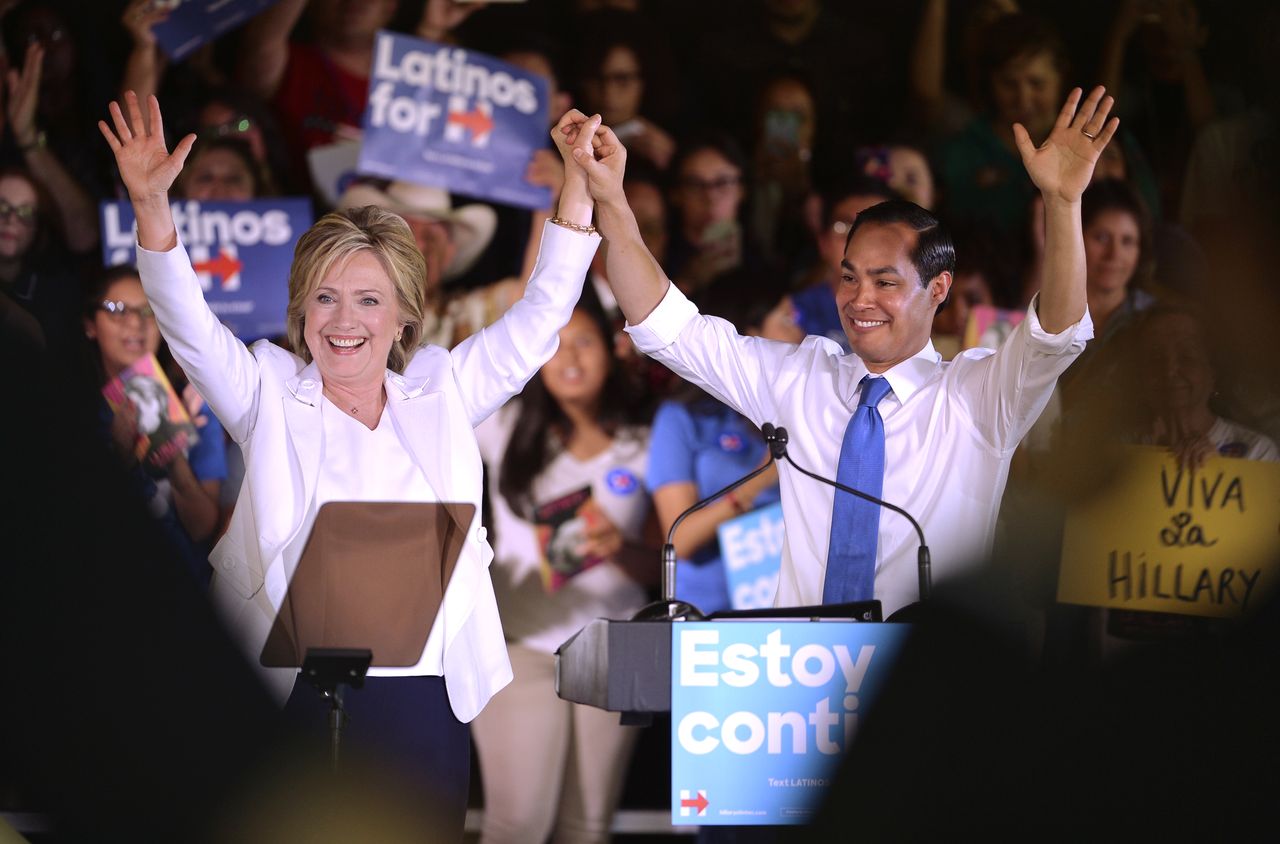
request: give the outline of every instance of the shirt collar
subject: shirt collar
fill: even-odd
[[[317,365],[314,361],[286,382],[286,386],[296,399],[308,405],[318,406],[322,393],[322,381]],[[420,395],[431,381],[430,377],[410,377],[385,370],[385,383],[389,399],[410,399]]]
[[[936,373],[941,363],[941,358],[930,339],[915,355],[885,371],[883,375],[888,381],[898,402],[903,404]],[[854,404],[861,379],[870,371],[856,354],[843,355],[839,384],[841,397],[850,404]]]

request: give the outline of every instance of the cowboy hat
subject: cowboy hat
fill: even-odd
[[[492,238],[497,224],[497,214],[491,207],[481,204],[471,204],[454,208],[449,193],[442,188],[401,181],[391,181],[382,189],[376,183],[358,182],[347,188],[338,201],[338,210],[374,205],[400,215],[431,219],[450,224],[451,239],[456,249],[455,257],[443,271],[443,280],[447,281],[461,276],[474,264]]]

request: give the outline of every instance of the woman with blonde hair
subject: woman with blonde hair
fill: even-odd
[[[114,128],[100,122],[131,198],[138,222],[138,267],[145,290],[170,350],[245,454],[245,478],[228,531],[212,553],[214,601],[255,665],[321,506],[329,501],[456,502],[476,505],[460,553],[420,659],[410,668],[372,669],[364,688],[349,698],[348,742],[384,752],[436,811],[439,841],[461,839],[469,778],[469,722],[512,677],[487,566],[493,555],[479,522],[482,470],[473,428],[513,396],[556,350],[558,330],[568,322],[599,239],[590,226],[592,204],[582,176],[568,178],[556,215],[544,229],[541,255],[523,297],[503,318],[451,351],[421,344],[425,263],[406,222],[395,214],[371,206],[325,216],[300,238],[289,277],[288,334],[292,352],[261,342],[248,349],[209,310],[174,225],[167,195],[195,139],[189,135],[167,152],[158,101],[149,97],[149,121],[132,93],[126,97],[128,120],[116,102],[109,107]],[[314,692],[299,687],[290,699],[289,710],[323,721]],[[268,683],[284,697],[294,688],[295,669],[263,669]],[[573,151],[558,128],[552,135],[566,159]],[[591,132],[583,132],[578,144],[591,154]]]

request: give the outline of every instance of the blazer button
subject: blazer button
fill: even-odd
[[[225,571],[231,571],[234,567],[234,562],[230,559],[223,559],[221,562],[221,568]]]
[[[487,529],[483,526],[477,527],[476,534],[475,534],[477,542],[483,543],[487,537]]]

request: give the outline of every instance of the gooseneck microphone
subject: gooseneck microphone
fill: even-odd
[[[922,529],[917,520],[902,508],[876,497],[812,472],[798,465],[786,450],[789,439],[786,429],[766,422],[761,429],[774,461],[786,460],[800,473],[847,493],[897,513],[906,518],[916,531],[919,541],[918,562],[919,597],[922,602],[929,599],[931,592],[931,562],[930,553]]]
[[[661,600],[643,607],[634,615],[632,620],[700,620],[706,617],[697,607],[675,598],[676,580],[676,555],[673,542],[675,532],[684,519],[764,472],[774,463],[770,460],[749,473],[692,505],[677,517],[669,530],[662,551],[662,579],[663,595]]]

